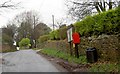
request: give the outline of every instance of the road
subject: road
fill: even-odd
[[[36,51],[30,49],[28,50],[21,50],[16,52],[12,52],[4,54],[3,57],[5,60],[3,65],[2,66],[2,72],[60,72],[60,70],[46,59],[40,55],[36,53]]]

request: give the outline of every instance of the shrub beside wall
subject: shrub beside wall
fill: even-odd
[[[39,43],[42,43],[50,39],[50,36],[48,35],[42,35],[44,36],[40,36],[38,40]]]
[[[67,33],[67,28],[68,27],[64,26],[59,29],[53,31],[49,34],[50,38],[50,40],[62,40],[66,39],[67,36],[66,31]]]
[[[67,27],[65,26],[59,29],[60,40],[63,40],[67,38]]]

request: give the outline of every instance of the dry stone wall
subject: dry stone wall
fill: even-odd
[[[91,47],[95,47],[97,49],[100,60],[111,61],[118,61],[120,58],[119,59],[120,55],[120,50],[119,45],[120,47],[119,35],[101,35],[97,37],[94,37],[96,36],[85,38],[87,37],[82,37],[81,39],[81,43],[79,45],[79,54],[82,55],[86,55],[86,49]],[[48,41],[44,43],[41,45],[43,49],[44,48],[49,48],[61,50],[65,52],[69,53],[70,49],[69,51],[69,43],[67,42],[67,38],[66,40],[51,41]],[[73,51],[74,54],[74,46],[72,51]]]

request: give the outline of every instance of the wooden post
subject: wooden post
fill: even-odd
[[[75,44],[75,57],[79,58],[78,46],[78,44]]]
[[[70,54],[72,57],[72,42],[69,42],[70,46]]]

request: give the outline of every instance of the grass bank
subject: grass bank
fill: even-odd
[[[70,56],[70,54],[64,52],[54,49],[44,49],[39,52],[42,53],[52,57],[55,57],[60,58],[66,60],[71,63],[72,61],[72,63],[81,64],[87,64],[86,56],[81,56],[78,58],[73,57],[75,56]],[[119,66],[118,63],[113,63],[115,62],[111,63],[113,62],[108,62],[102,61],[104,62],[99,61],[98,62],[90,64],[89,63],[90,66],[89,71],[92,72],[118,72],[120,68],[120,64]]]
[[[106,62],[96,62],[98,63],[91,64],[91,66],[90,71],[93,72],[119,72],[120,66],[120,65],[117,64],[119,63]]]
[[[70,56],[70,54],[57,50],[53,49],[44,49],[40,51],[41,53],[46,54],[53,57],[57,57],[68,61],[68,62],[80,64],[86,64],[87,63],[86,58],[86,56],[81,56],[78,58],[76,58],[72,56]]]

